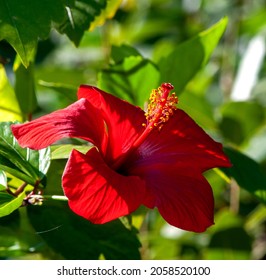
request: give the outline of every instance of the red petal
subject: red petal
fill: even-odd
[[[181,110],[176,110],[174,114],[166,124],[162,128],[159,132],[155,127],[143,143],[139,147],[134,156],[128,164],[128,169],[134,169],[133,174],[139,174],[144,166],[150,167],[155,163],[159,163],[171,166],[171,165],[175,165],[176,168],[187,168],[188,172],[192,168],[198,170],[199,173],[203,172],[211,168],[218,167],[230,167],[231,165],[228,159],[223,152],[221,144],[216,142],[201,129],[186,113]]]
[[[190,177],[180,175],[167,178],[167,180],[160,180],[163,185],[159,183],[159,178],[155,178],[157,183],[160,187],[157,191],[157,200],[156,205],[163,218],[170,224],[179,228],[190,231],[199,232],[205,231],[207,227],[213,225],[214,207],[214,201],[211,187],[205,179],[206,178],[198,176]],[[173,182],[177,184],[174,186]]]
[[[92,148],[86,155],[74,150],[69,159],[64,172],[62,181],[65,194],[69,200],[69,205],[72,210],[79,215],[89,220],[94,223],[104,223],[128,214],[137,209],[143,201],[146,190],[144,182],[136,176],[125,177],[117,173],[108,167],[99,153],[96,148]]]
[[[148,200],[143,204],[150,208],[157,207],[163,218],[170,224],[174,226],[185,230],[197,232],[203,232],[205,229],[213,224],[214,208],[214,201],[211,187],[204,177],[200,174],[195,173],[191,168],[189,175],[186,175],[187,171],[169,166],[167,167],[158,169],[157,171],[149,172],[144,179],[149,187],[151,195],[149,200]]]
[[[107,156],[107,160],[110,164],[116,160],[130,148],[132,144],[144,130],[143,123],[147,123],[143,112],[140,108],[133,105],[101,90],[95,87],[89,86],[80,86],[78,93],[78,98],[86,98],[100,113],[102,115],[107,126],[109,141]]]
[[[40,149],[46,147],[55,142],[65,137],[74,137],[83,139],[91,142],[97,146],[100,150],[104,152],[106,145],[106,136],[103,119],[89,102],[85,99],[81,99],[64,109],[60,110],[54,112],[27,123],[14,125],[11,126],[13,133],[22,147],[28,147],[34,149]]]

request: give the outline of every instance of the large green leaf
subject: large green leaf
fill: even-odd
[[[259,165],[257,162],[245,155],[235,149],[226,147],[224,149],[226,153],[229,157],[233,167],[229,168],[222,169],[227,175],[234,178],[240,187],[246,190],[258,198],[261,202],[266,203],[266,178]]]
[[[30,61],[33,61],[36,51],[37,43],[38,39],[43,39],[47,38],[52,27],[56,27],[58,31],[67,35],[76,45],[78,45],[86,29],[87,31],[90,25],[106,6],[107,0],[29,0],[0,0],[0,40],[5,40],[11,44],[20,57],[25,67],[29,66]]]
[[[37,182],[43,181],[48,170],[50,162],[50,149],[48,148],[37,151],[26,148],[26,149],[20,147],[13,135],[10,128],[11,122],[4,122],[0,124],[0,169],[1,169],[23,180],[28,183],[33,185]]]
[[[213,51],[217,45],[220,39],[224,32],[227,25],[227,18],[224,18],[207,30],[201,33],[195,37],[181,44],[174,49],[170,54],[165,57],[163,57],[159,63],[159,67],[161,72],[161,82],[169,82],[173,84],[175,88],[175,93],[180,94],[187,84],[194,76],[208,61]]]
[[[4,67],[0,64],[0,121],[20,121],[22,120],[20,107],[17,101],[15,93],[8,80]]]
[[[67,259],[98,259],[102,254],[105,259],[139,259],[140,257],[139,250],[140,244],[137,238],[137,233],[134,228],[130,229],[125,228],[123,224],[118,220],[102,225],[95,225],[73,213],[65,202],[52,202],[46,201],[42,207],[28,207],[29,218],[36,231],[46,242],[53,249]]]
[[[28,66],[30,61],[32,61],[35,55],[38,38],[45,39],[49,34],[53,22],[60,23],[66,18],[66,6],[73,4],[74,0],[41,0],[43,1],[35,0],[0,0],[0,40],[5,40],[11,44],[18,54],[23,62],[24,66]]]
[[[152,89],[158,87],[159,83],[159,73],[157,67],[152,63],[148,60],[140,56],[127,56],[119,63],[110,65],[110,68],[106,69],[99,73],[99,77],[98,84],[101,89],[114,94],[121,98],[141,107],[143,107],[145,103],[148,99]],[[118,60],[117,55],[114,59]],[[124,46],[122,50],[125,50]]]

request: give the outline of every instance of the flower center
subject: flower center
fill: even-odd
[[[125,160],[128,159],[131,154],[140,146],[150,133],[155,127],[160,131],[165,123],[170,119],[176,109],[176,104],[178,103],[178,99],[174,93],[169,94],[174,87],[169,83],[164,83],[157,89],[153,90],[149,99],[149,103],[147,112],[145,114],[147,122],[146,124],[142,124],[145,128],[141,135],[137,138],[128,151],[123,155],[111,166],[115,169],[121,167]]]
[[[175,95],[175,93],[169,94],[172,89],[174,89],[174,87],[169,83],[164,83],[157,89],[153,90],[149,99],[149,103],[147,112],[145,115],[147,120],[147,124],[142,124],[149,129],[156,127],[160,130],[161,130],[163,126],[169,119],[173,114],[174,110],[176,110],[176,104],[178,103],[178,99]]]

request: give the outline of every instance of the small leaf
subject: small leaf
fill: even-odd
[[[15,95],[14,91],[9,82],[4,68],[0,63],[0,121],[22,121],[21,112],[20,108]]]
[[[143,58],[140,56],[130,56],[125,58],[122,62],[117,64],[111,65],[109,69],[104,70],[101,72],[99,74],[98,84],[101,89],[114,94],[121,98],[141,107],[143,107],[145,103],[148,99],[152,89],[157,88],[160,76],[158,71],[155,65],[148,60]]]
[[[0,192],[0,217],[6,216],[8,215],[17,209],[22,205],[23,200],[26,196],[25,192],[23,192],[17,197],[15,197],[9,194],[4,192]]]
[[[221,37],[225,30],[228,21],[227,18],[223,18],[223,19],[208,29],[209,30],[204,31],[195,37],[183,43],[178,46],[168,55],[161,60],[159,64],[159,68],[161,73],[161,82],[169,82],[173,84],[175,88],[175,93],[180,94],[187,84],[194,76],[208,61],[213,51],[217,45]]]
[[[261,202],[266,203],[266,180],[265,176],[260,167],[259,164],[252,159],[238,151],[234,149],[226,147],[224,149],[234,167],[224,169],[223,167],[222,170],[229,176],[234,178],[240,187],[246,190],[258,198]]]
[[[16,96],[20,106],[22,113],[31,116],[32,114],[35,110],[37,106],[37,100],[35,90],[35,84],[33,70],[33,63],[30,63],[27,69],[24,66],[21,62],[20,58],[17,56],[16,60],[14,64],[14,71],[16,79],[15,86],[15,90]],[[29,119],[31,118],[26,118]]]

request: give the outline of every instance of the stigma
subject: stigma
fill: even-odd
[[[174,92],[172,94],[171,92],[174,88],[172,84],[168,83],[163,83],[158,89],[154,89],[151,94],[149,100],[147,111],[145,114],[147,122],[147,124],[143,124],[143,126],[147,127],[149,129],[158,128],[158,130],[161,130],[163,126],[170,118],[173,114],[176,109],[176,104],[178,103],[178,99]]]

